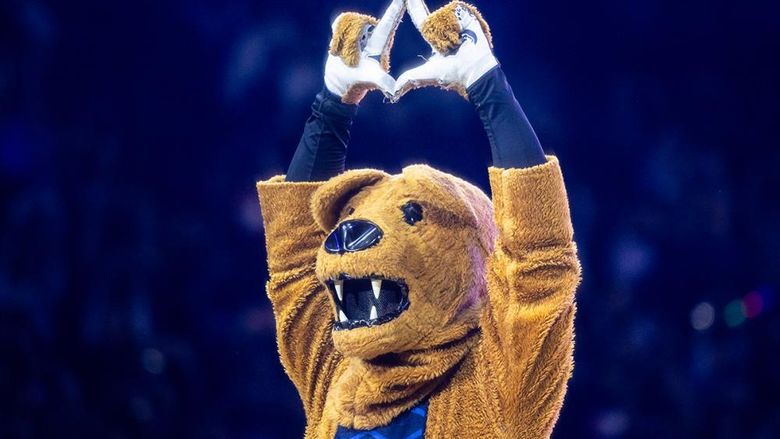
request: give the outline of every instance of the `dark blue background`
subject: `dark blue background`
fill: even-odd
[[[262,230],[253,182],[284,172],[315,94],[320,88],[330,20],[338,10],[353,9],[378,15],[385,5],[379,0],[333,2],[213,0],[51,2],[7,0],[0,9],[0,437],[164,437],[299,438],[304,422],[299,400],[277,361],[270,304],[264,294],[265,267]],[[566,177],[584,270],[577,324],[576,368],[555,438],[772,438],[780,433],[780,314],[777,303],[780,283],[780,139],[778,135],[780,3],[773,1],[573,1],[479,2],[494,34],[497,56],[547,151],[559,154]],[[348,165],[380,167],[396,173],[405,163],[426,162],[486,186],[489,148],[479,120],[469,104],[456,95],[433,89],[412,92],[396,105],[385,104],[377,93],[366,98],[355,123]],[[400,27],[393,56],[393,74],[418,63],[427,48],[407,18]]]

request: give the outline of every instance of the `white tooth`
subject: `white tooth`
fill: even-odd
[[[339,318],[341,323],[344,323],[348,321],[347,317],[346,316],[342,310],[339,310]]]
[[[334,280],[334,285],[339,301],[343,301],[343,280]]]
[[[376,299],[379,300],[380,296],[382,281],[381,279],[371,279],[373,293]]]
[[[374,320],[375,319],[378,317],[377,311],[375,306],[372,306],[370,312],[370,320]]]

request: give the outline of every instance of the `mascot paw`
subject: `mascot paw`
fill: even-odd
[[[403,73],[396,82],[393,100],[397,101],[407,92],[413,89],[428,86],[435,86],[456,91],[468,99],[466,90],[483,75],[498,64],[492,52],[492,38],[489,27],[477,9],[472,5],[456,0],[430,14],[422,0],[409,0],[408,4],[410,16],[423,37],[431,47],[433,54],[424,64]]]
[[[388,97],[392,96],[395,84],[394,78],[387,73],[389,69],[389,56],[395,33],[404,9],[403,0],[393,0],[380,20],[368,15],[351,12],[341,13],[332,24],[332,37],[325,69],[325,85],[331,92],[341,97],[344,103],[358,104],[369,90],[379,89]]]

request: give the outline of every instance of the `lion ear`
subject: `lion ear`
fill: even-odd
[[[363,189],[390,177],[390,175],[380,170],[368,169],[347,171],[329,180],[315,191],[311,199],[311,209],[314,219],[322,230],[328,232],[334,228],[341,212],[346,204],[354,196]]]

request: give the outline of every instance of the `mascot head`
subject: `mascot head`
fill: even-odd
[[[477,326],[479,311],[486,294],[485,270],[488,256],[492,251],[496,234],[490,199],[478,188],[463,180],[423,165],[414,165],[393,176],[377,170],[348,171],[330,180],[317,190],[312,198],[312,211],[318,224],[328,235],[317,255],[316,273],[331,293],[334,319],[333,339],[336,348],[346,356],[371,359],[384,354],[432,348],[461,338]]]

